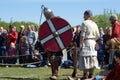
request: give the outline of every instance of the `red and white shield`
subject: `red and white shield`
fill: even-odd
[[[46,21],[40,26],[39,33],[39,39],[41,43],[45,48],[46,49],[53,52],[57,52],[67,47],[67,45],[68,47],[72,39],[73,34],[72,33],[71,27],[67,21],[63,19],[58,17],[55,17]]]

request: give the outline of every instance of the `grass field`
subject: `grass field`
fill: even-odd
[[[50,67],[46,68],[42,67],[36,68],[29,68],[15,67],[7,67],[9,68],[4,67],[0,67],[0,80],[49,80],[49,78],[51,75],[51,71]],[[68,69],[60,68],[59,71],[59,75],[58,80],[67,80],[67,76],[71,76],[73,70],[72,69]],[[82,75],[82,72],[78,70],[78,74],[76,75]],[[96,76],[98,74],[100,70],[96,70],[95,73]]]

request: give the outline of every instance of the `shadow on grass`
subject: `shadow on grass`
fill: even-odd
[[[13,80],[41,80],[37,78],[21,78],[9,77],[0,77],[0,80],[3,79],[5,79],[10,80],[8,79]]]

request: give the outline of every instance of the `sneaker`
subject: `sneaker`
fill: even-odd
[[[97,69],[101,69],[99,65],[98,67],[95,68]]]
[[[81,80],[79,77],[77,80]]]
[[[57,80],[57,77],[55,76],[51,76],[50,79],[53,80]]]
[[[43,66],[46,68],[48,68],[48,66],[46,65]]]
[[[9,66],[6,66],[7,69]]]

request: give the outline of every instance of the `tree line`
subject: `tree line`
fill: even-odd
[[[101,14],[93,16],[93,21],[95,21],[99,27],[103,28],[104,29],[107,27],[111,27],[111,25],[109,19],[112,14],[113,14],[117,15],[118,19],[119,22],[120,20],[120,13],[118,13],[114,10],[110,10],[112,9],[108,10],[110,9],[104,9],[104,10],[103,14]]]
[[[120,21],[120,14],[118,13],[114,10],[115,11],[111,10],[105,9],[104,10],[103,14],[101,14],[93,16],[93,21],[95,21],[99,27],[103,28],[104,30],[106,27],[110,27],[111,25],[109,19],[110,15],[115,14],[118,16],[118,21]],[[0,26],[2,26],[6,29],[8,29],[8,26],[12,24],[12,25],[16,26],[17,30],[18,31],[19,31],[19,27],[20,25],[24,25],[26,28],[28,25],[32,25],[30,24],[37,26],[39,29],[39,24],[38,24],[34,22],[27,22],[23,21],[19,22],[18,21],[14,22],[10,23],[12,22],[8,23],[4,21],[1,21],[1,17],[0,19]]]
[[[12,25],[16,26],[16,30],[19,31],[20,30],[19,26],[24,25],[25,27],[25,28],[29,25],[33,25],[39,27],[39,24],[38,24],[34,22],[30,22],[20,21],[22,22],[17,21],[8,23],[4,21],[0,21],[0,26],[1,26],[8,30],[9,26]]]

